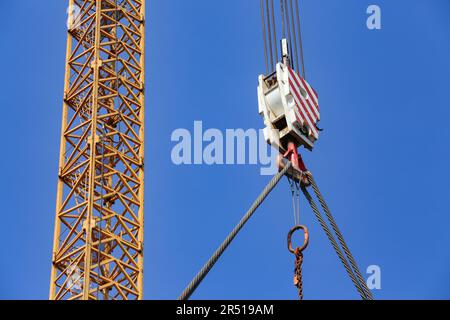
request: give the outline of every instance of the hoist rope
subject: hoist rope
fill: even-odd
[[[302,66],[302,75],[305,80],[306,78],[305,67],[304,56],[302,38],[301,24],[299,12],[299,7],[298,0],[295,0],[296,10],[296,16],[298,32],[300,51],[300,58]]]
[[[284,0],[280,0],[280,4],[282,19],[282,38],[286,38],[286,28],[285,24],[284,7]]]
[[[272,36],[272,30],[270,16],[270,11],[269,4],[268,0],[266,0],[266,13],[268,29],[268,37],[270,53],[270,68],[269,72],[272,73],[274,68],[274,62],[273,57],[274,57],[273,53]]]
[[[190,298],[190,297],[206,276],[221,256],[244,226],[253,215],[257,209],[270,193],[278,183],[281,179],[291,167],[291,163],[289,161],[284,168],[280,172],[276,174],[264,189],[238,224],[232,231],[194,278],[188,285],[182,293],[178,299],[181,300],[186,300]]]
[[[353,256],[350,251],[345,241],[341,232],[336,223],[334,218],[331,213],[331,212],[320,191],[312,175],[308,173],[307,177],[309,182],[310,182],[315,194],[319,201],[330,223],[347,258],[363,289],[367,298],[373,301],[373,296],[370,291],[366,284]]]
[[[278,61],[277,41],[276,28],[273,0],[260,0],[261,19],[262,25],[262,29],[264,48],[264,52],[266,68],[266,74],[269,74],[275,71],[275,66]]]
[[[268,58],[267,47],[267,36],[265,22],[265,13],[263,1],[264,0],[260,0],[261,15],[262,25],[262,31],[264,47],[265,64],[266,68],[266,74],[270,73],[269,72]]]
[[[292,0],[289,0],[291,14],[292,28],[293,34],[293,38],[295,57],[295,64],[297,68],[299,68],[298,57],[297,38],[296,30],[295,25],[294,15],[293,4]]]
[[[282,25],[282,38],[287,39],[288,43],[288,49],[290,58],[291,68],[292,68],[300,72],[300,68],[301,66],[302,77],[305,78],[306,77],[304,57],[303,44],[301,25],[299,10],[299,0],[295,0],[295,9],[293,0],[280,0],[281,21]],[[300,55],[300,61],[299,58],[299,53]]]
[[[338,244],[333,236],[331,231],[322,216],[316,204],[304,185],[300,188],[308,201],[316,217],[327,236],[347,272],[355,287],[363,300],[367,300],[371,297],[367,297],[363,289],[363,285],[357,278],[353,272],[348,262],[345,258],[343,253]]]
[[[287,34],[289,46],[288,47],[289,54],[290,58],[289,60],[292,68],[294,69],[296,68],[293,62],[294,62],[292,58],[292,43],[291,30],[291,26],[289,16],[289,9],[288,5],[287,0],[283,0],[284,4],[285,14],[287,30],[288,30]]]
[[[275,63],[279,62],[278,61],[278,51],[277,42],[276,25],[275,21],[274,4],[274,0],[270,0],[271,2],[271,16],[272,20],[273,36],[273,40],[275,48],[274,47],[275,55]]]
[[[287,40],[288,44],[288,54],[290,58],[291,67],[299,72],[301,67],[302,77],[306,77],[301,25],[299,10],[299,0],[295,0],[295,7],[294,4],[294,0],[280,0],[280,5],[282,32],[282,38]],[[264,48],[264,53],[266,70],[266,74],[272,73],[275,69],[275,66],[278,61],[277,34],[276,28],[274,4],[274,0],[260,0],[261,19]]]

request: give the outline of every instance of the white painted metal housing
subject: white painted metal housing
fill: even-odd
[[[276,66],[276,71],[269,76],[259,75],[258,95],[259,113],[263,117],[265,126],[264,131],[264,136],[267,142],[282,152],[286,151],[288,142],[292,141],[299,146],[303,145],[307,149],[312,150],[318,137],[319,130],[316,125],[319,120],[318,108],[316,93],[309,85],[309,84],[291,69],[280,61]],[[313,108],[317,116],[313,116]],[[309,91],[314,97],[308,95]],[[315,108],[313,102],[317,104]]]

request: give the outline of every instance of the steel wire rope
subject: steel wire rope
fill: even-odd
[[[285,38],[286,36],[285,18],[284,15],[284,0],[280,0],[280,8],[282,19],[282,38]]]
[[[178,300],[187,300],[197,288],[224,252],[258,208],[290,168],[292,165],[289,161],[284,168],[273,177],[253,203],[251,207],[240,221],[209,259],[185,289],[179,297]]]
[[[373,300],[373,296],[370,290],[367,286],[366,282],[363,278],[361,273],[353,256],[345,241],[343,236],[331,212],[312,175],[310,172],[307,176],[308,180],[311,184],[311,186],[329,221],[347,258],[358,279],[361,284],[361,286],[365,293],[367,297],[371,300]]]
[[[301,23],[300,19],[299,10],[299,5],[298,1],[300,0],[295,0],[296,10],[296,16],[298,32],[300,51],[300,56],[302,67],[302,74],[304,79],[306,79],[305,64],[304,59],[304,55],[302,39]]]
[[[287,30],[288,30],[287,34],[288,38],[288,44],[289,60],[291,68],[295,69],[296,67],[292,58],[292,43],[291,30],[291,26],[289,16],[289,9],[287,1],[289,0],[283,0],[284,2],[285,13]]]
[[[298,57],[297,38],[295,25],[294,14],[293,5],[293,1],[291,0],[289,0],[290,4],[290,9],[292,25],[293,38],[295,57],[295,62],[297,69],[299,68]]]
[[[270,17],[270,11],[269,4],[268,0],[266,0],[266,12],[268,31],[268,38],[270,53],[270,68],[269,72],[272,73],[274,68],[274,62],[273,57],[274,57],[273,53],[272,36],[272,31]]]
[[[267,45],[267,35],[265,23],[265,12],[264,7],[263,0],[260,0],[260,5],[262,24],[262,31],[264,47],[265,64],[266,68],[266,76],[269,72],[268,60]]]
[[[328,226],[322,216],[316,204],[307,190],[303,185],[301,189],[306,198],[310,205],[319,223],[326,234],[331,244],[342,263],[347,273],[354,285],[363,300],[367,300],[367,298],[364,291],[361,287],[361,285],[356,277],[353,272],[350,266],[346,260],[338,244],[334,238]]]
[[[273,37],[275,56],[275,65],[278,61],[278,49],[277,42],[276,25],[275,21],[274,4],[274,0],[270,0],[271,2],[271,17],[272,21]]]

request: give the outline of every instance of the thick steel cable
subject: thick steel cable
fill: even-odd
[[[310,182],[315,194],[319,201],[331,225],[348,260],[358,279],[361,284],[362,289],[364,290],[365,294],[368,298],[368,299],[373,300],[373,296],[364,279],[359,269],[353,256],[350,251],[338,226],[332,215],[330,210],[321,193],[312,175],[308,174],[307,176],[309,181]]]
[[[296,16],[298,31],[299,42],[300,50],[300,56],[302,67],[302,74],[304,79],[306,79],[305,67],[304,56],[302,40],[301,27],[301,23],[299,15],[299,7],[298,0],[295,0],[296,10]]]
[[[266,75],[269,74],[268,60],[267,47],[267,42],[265,20],[265,12],[264,7],[263,0],[260,0],[260,4],[262,23],[262,31],[264,46],[265,63],[266,69]]]
[[[288,44],[289,57],[290,67],[293,67],[291,68],[295,69],[294,62],[292,55],[292,43],[291,30],[291,26],[289,16],[289,9],[288,5],[287,0],[282,0],[286,2],[284,4],[286,20],[286,24],[288,32],[287,31],[288,41],[289,46]]]
[[[285,20],[284,13],[284,0],[280,0],[280,4],[282,19],[282,38],[285,38],[286,36]]]
[[[361,284],[359,283],[346,259],[345,259],[344,255],[339,247],[330,230],[328,226],[322,216],[316,204],[307,190],[304,185],[301,188],[303,193],[308,201],[315,215],[326,234],[334,249],[345,268],[350,278],[358,292],[363,300],[367,300],[364,290],[361,288]]]
[[[268,30],[268,38],[270,53],[270,67],[269,72],[272,73],[274,68],[274,62],[273,57],[274,57],[273,53],[272,36],[271,24],[270,15],[269,0],[266,0],[265,2],[266,10],[266,14]]]
[[[298,56],[297,37],[296,32],[294,16],[293,1],[294,0],[289,0],[290,9],[291,13],[291,17],[293,36],[294,49],[295,57],[295,61],[297,69],[299,68],[298,57]]]
[[[253,215],[257,209],[262,203],[278,183],[281,179],[291,167],[291,163],[288,162],[283,170],[276,174],[264,189],[238,224],[232,231],[194,278],[188,285],[182,293],[178,299],[181,300],[188,300],[193,293],[216,263],[224,252],[244,226]]]
[[[271,0],[271,15],[272,21],[273,35],[273,39],[275,50],[275,59],[276,57],[275,63],[279,62],[278,61],[278,47],[277,42],[276,25],[275,21],[274,4],[274,0]]]

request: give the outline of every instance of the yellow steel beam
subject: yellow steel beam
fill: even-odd
[[[50,291],[50,299],[143,299],[144,190],[145,50],[145,0],[70,0],[69,5],[75,9],[75,22],[68,30],[63,110],[60,153]]]

